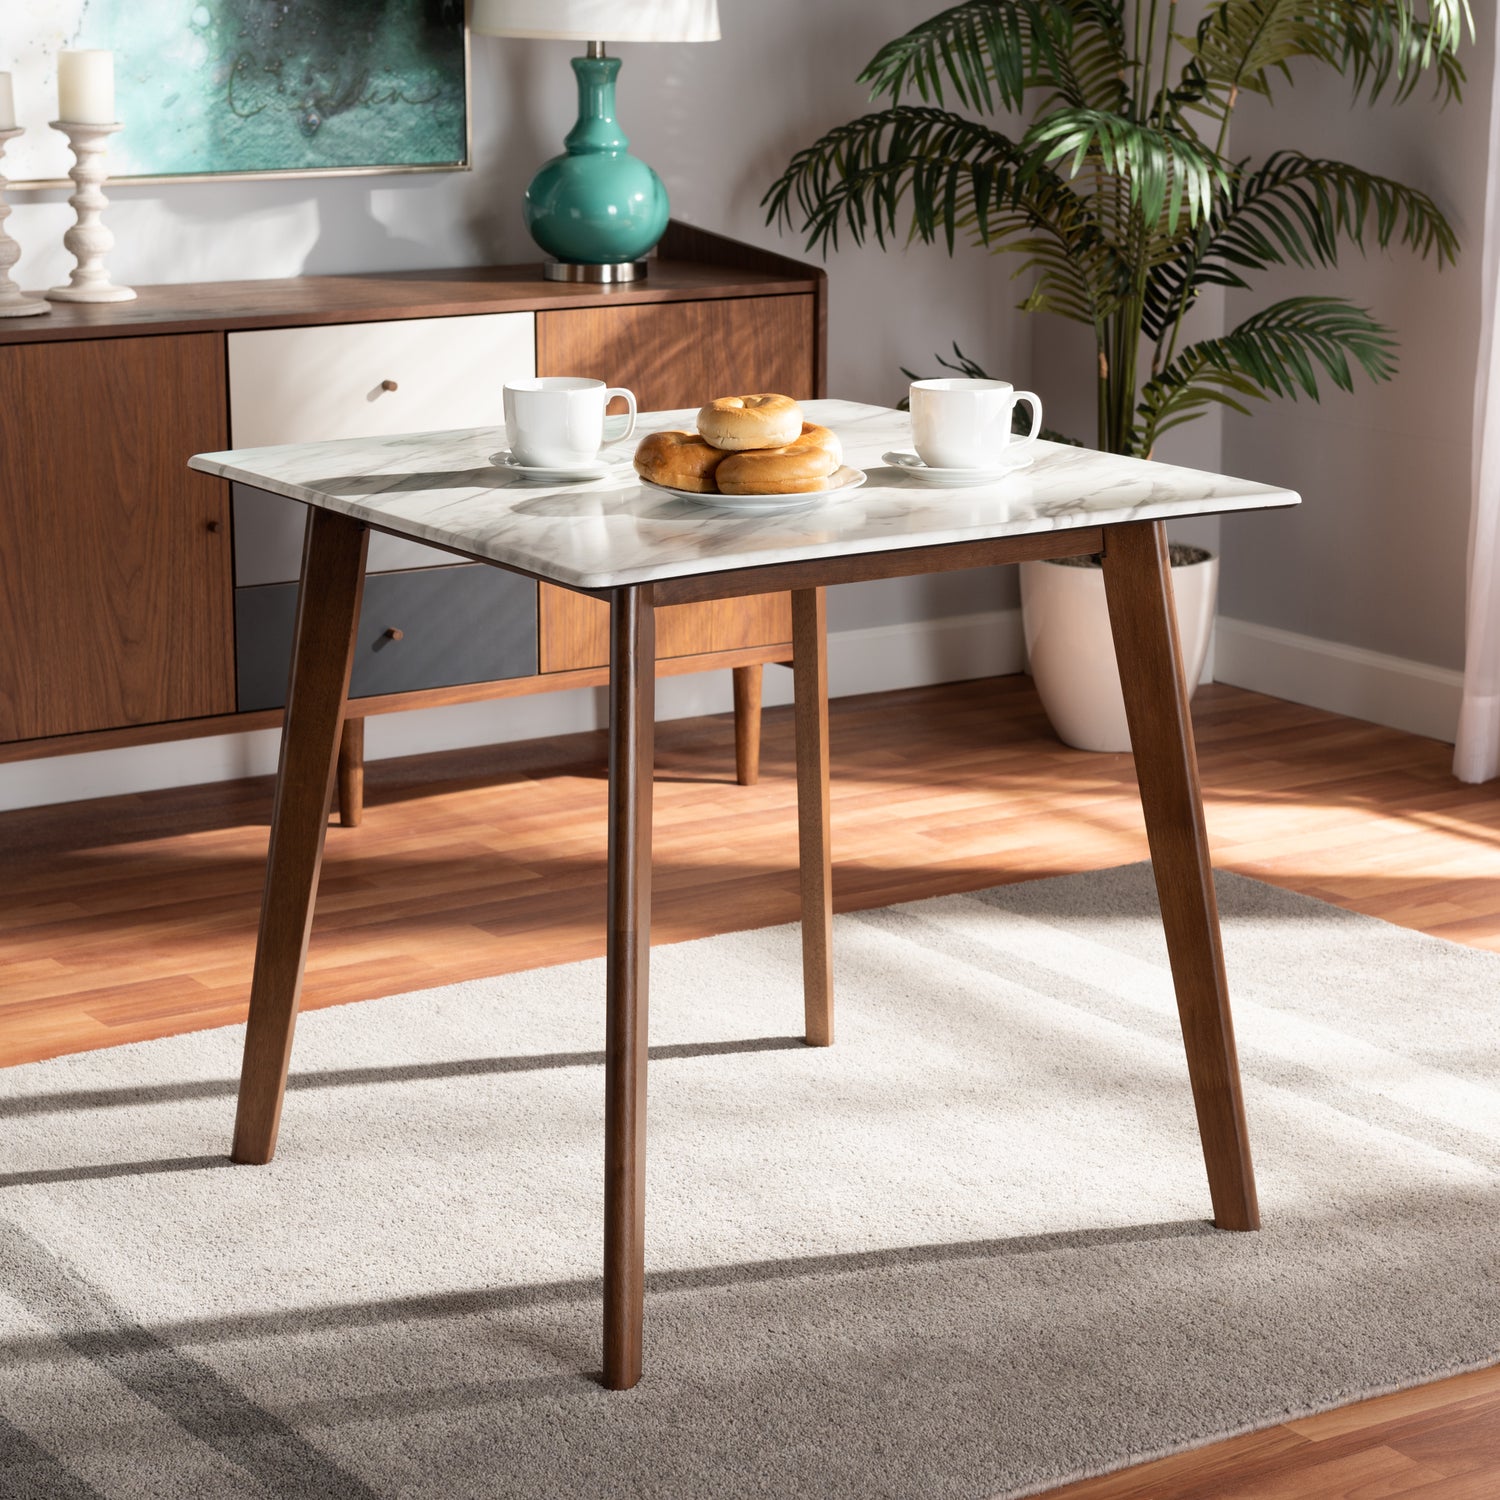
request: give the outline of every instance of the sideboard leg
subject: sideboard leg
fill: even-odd
[[[762,667],[759,663],[732,668],[734,703],[736,770],[738,783],[743,786],[755,785],[759,779],[762,719]]]
[[[365,719],[361,718],[345,718],[338,753],[337,780],[340,824],[344,827],[358,827],[362,823],[364,807],[365,739]]]
[[[611,607],[605,1094],[604,1383],[609,1389],[628,1389],[638,1382],[642,1368],[645,1186],[655,681],[655,620],[650,584],[617,589]]]
[[[793,655],[803,970],[806,1042],[814,1046],[832,1045],[834,1032],[831,928],[832,924],[830,787],[825,589],[814,588],[792,591]]]
[[[1123,693],[1216,1224],[1227,1230],[1258,1229],[1259,1215],[1190,714],[1183,671],[1164,526],[1157,520],[1105,528],[1104,579]]]
[[[259,928],[232,1153],[235,1163],[268,1163],[274,1155],[332,793],[363,585],[367,528],[335,512],[314,508],[308,520],[298,601],[293,662],[281,748],[266,878]]]

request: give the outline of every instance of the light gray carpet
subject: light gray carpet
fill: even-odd
[[[1250,1236],[1214,1232],[1148,870],[1135,866],[838,919],[838,1046],[802,1048],[796,931],[785,927],[656,950],[654,968],[646,1382],[623,1396],[599,1389],[602,965],[585,963],[305,1015],[276,1164],[259,1170],[224,1165],[241,1034],[228,1029],[0,1072],[0,1495],[20,1497],[860,1497],[1006,1496],[1499,1357],[1500,961],[1234,877],[1220,882],[1266,1229]]]

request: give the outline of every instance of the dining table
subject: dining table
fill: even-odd
[[[604,1090],[603,1379],[609,1389],[631,1388],[642,1376],[656,612],[665,606],[790,591],[805,1041],[827,1047],[834,1039],[826,589],[845,584],[1036,560],[1099,558],[1215,1224],[1232,1232],[1258,1229],[1259,1214],[1172,585],[1166,525],[1181,518],[1296,506],[1300,497],[1282,487],[1039,439],[1011,452],[1006,474],[981,483],[945,484],[885,458],[912,448],[910,417],[892,408],[840,400],[802,402],[805,417],[836,432],[856,483],[764,513],[733,509],[734,500],[669,493],[637,478],[626,449],[607,449],[603,475],[589,480],[535,480],[503,466],[504,431],[484,428],[314,442],[194,455],[191,467],[307,506],[293,652],[231,1156],[236,1163],[268,1163],[276,1147],[357,635],[369,533],[389,533],[607,602],[609,613],[609,731]],[[636,431],[693,430],[695,411],[642,413]]]

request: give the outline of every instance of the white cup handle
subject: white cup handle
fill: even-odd
[[[1014,396],[1014,402],[1026,401],[1030,405],[1032,413],[1031,431],[1027,434],[1027,441],[1034,439],[1038,436],[1042,423],[1042,408],[1040,400],[1034,393],[1023,391],[1017,391]]]
[[[633,434],[637,417],[637,404],[635,394],[626,388],[608,388],[604,393],[604,401],[606,406],[613,397],[619,397],[625,400],[628,406],[628,413],[623,419],[626,424],[622,431],[612,433],[608,431],[609,423],[623,420],[619,415],[606,416],[604,442],[616,442],[626,440]]]

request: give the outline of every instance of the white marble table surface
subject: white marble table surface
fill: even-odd
[[[641,486],[630,465],[634,445],[646,431],[693,427],[694,410],[643,414],[633,440],[605,448],[609,476],[579,484],[537,484],[495,467],[490,456],[505,447],[504,430],[485,428],[266,447],[194,456],[190,467],[353,517],[398,534],[504,564],[561,584],[599,589],[755,566],[1133,521],[1281,507],[1300,503],[1295,492],[1250,481],[1061,445],[1038,443],[1035,465],[994,483],[953,489],[933,486],[881,462],[884,451],[911,447],[910,417],[891,409],[836,400],[802,402],[807,417],[835,430],[843,441],[846,463],[868,472],[868,483],[805,509],[771,515],[739,516]]]

